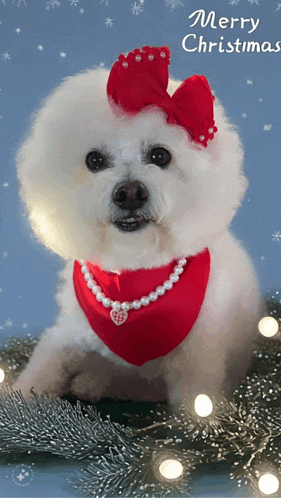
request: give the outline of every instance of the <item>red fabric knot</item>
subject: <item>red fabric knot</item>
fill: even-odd
[[[134,50],[125,55],[121,53],[112,67],[107,84],[107,93],[109,102],[121,106],[124,111],[132,115],[136,114],[146,107],[155,106],[163,109],[167,116],[167,123],[181,125],[186,129],[193,141],[207,147],[208,141],[213,139],[217,129],[214,122],[213,103],[215,98],[212,94],[209,84],[205,76],[201,75],[194,75],[184,80],[175,92],[172,97],[167,92],[169,78],[168,69],[170,62],[170,50],[167,46],[159,47],[146,46]]]

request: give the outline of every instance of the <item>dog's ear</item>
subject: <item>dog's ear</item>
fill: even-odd
[[[214,109],[215,118],[219,131],[209,150],[214,162],[218,162],[221,164],[221,168],[226,170],[226,174],[233,178],[233,185],[237,185],[229,193],[230,198],[233,196],[237,198],[233,208],[233,216],[241,204],[248,187],[248,181],[243,171],[244,155],[244,151],[238,127],[230,121],[224,108],[218,98],[216,97]]]
[[[68,171],[74,172],[87,152],[87,148],[95,135],[95,128],[99,128],[101,122],[112,116],[112,112],[108,104],[106,94],[106,84],[109,72],[103,67],[66,78],[43,102],[42,106],[33,116],[32,124],[17,152],[16,158],[17,174],[20,186],[20,195],[27,209],[30,223],[37,240],[57,254],[66,259],[75,259],[86,253],[88,241],[94,237],[90,229],[85,228],[78,213],[75,192],[69,187],[70,181],[77,186],[77,180],[74,174],[71,179]],[[89,137],[85,147],[85,133],[83,127],[90,123],[87,132]]]

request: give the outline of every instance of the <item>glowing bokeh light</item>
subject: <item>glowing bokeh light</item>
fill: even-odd
[[[279,328],[277,320],[275,318],[268,316],[266,316],[259,321],[258,326],[260,332],[263,336],[268,337],[273,337],[277,333]]]
[[[4,380],[5,376],[5,374],[2,368],[0,368],[0,382],[1,384]]]
[[[213,409],[213,405],[211,400],[208,396],[204,394],[201,394],[196,397],[194,405],[194,408],[197,414],[201,417],[206,417],[210,415],[211,414]]]
[[[275,493],[278,491],[279,487],[279,482],[278,478],[274,475],[270,473],[265,473],[267,474],[262,475],[259,480],[258,483],[259,488],[262,493],[266,495],[270,495]]]
[[[183,472],[183,467],[180,461],[173,459],[167,459],[162,462],[159,467],[159,471],[164,478],[169,479],[175,479],[181,476]]]

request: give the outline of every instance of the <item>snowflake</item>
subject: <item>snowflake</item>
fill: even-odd
[[[140,2],[137,6],[137,4],[135,1],[134,3],[131,7],[131,10],[133,14],[137,15],[141,14],[139,13],[144,11],[143,10],[142,6],[144,2]]]
[[[259,101],[262,102],[262,98],[259,98]]]
[[[18,35],[21,31],[21,28],[18,28],[15,30]]]
[[[84,9],[82,7],[79,11],[80,14],[83,14],[84,13]]]
[[[3,290],[4,289],[0,288],[0,292],[3,292]]]
[[[248,0],[251,5],[255,4],[258,5],[259,5],[259,0]]]
[[[109,18],[106,18],[106,22],[105,23],[106,27],[112,27],[113,25],[113,19]]]
[[[7,53],[3,53],[2,56],[5,61],[10,60],[11,60],[11,58],[9,52],[5,52]]]
[[[9,185],[9,183],[5,182],[3,185],[3,187],[8,187]]]
[[[6,5],[6,0],[2,0],[3,5]]]
[[[13,325],[13,322],[9,319],[5,321],[5,326],[10,327]]]
[[[234,5],[238,5],[238,4],[240,0],[230,0],[229,3],[229,4],[233,6]]]
[[[169,6],[171,10],[177,8],[179,6],[183,6],[181,7],[185,6],[183,4],[180,0],[165,0],[165,2],[167,9]]]
[[[8,252],[4,252],[2,255],[4,256],[2,257],[7,257],[8,256]]]
[[[64,52],[62,50],[60,53],[60,57],[63,58],[64,58],[68,55]]]
[[[39,45],[38,48],[41,52],[44,48],[42,45]]]
[[[2,326],[0,326],[0,330],[3,330],[5,328]]]
[[[248,79],[247,82],[248,85],[253,85],[253,81]]]
[[[260,256],[262,257],[260,258],[262,261],[266,259],[265,258],[264,256]]]
[[[109,6],[109,0],[102,0],[100,1],[101,5],[103,2],[105,6]]]
[[[56,5],[58,8],[61,4],[62,3],[57,0],[48,0],[46,4],[46,10],[48,10],[52,7],[53,9]]]
[[[25,328],[27,328],[28,324],[27,323],[23,323],[22,327]]]
[[[248,117],[247,116],[247,114],[246,113],[242,113],[241,117],[242,116],[244,118]]]
[[[70,2],[70,6],[75,5],[73,6],[77,6],[77,4],[78,4],[80,0],[67,0]]]
[[[274,232],[273,236],[272,234],[273,238],[272,240],[275,240],[279,242],[279,239],[281,239],[281,235],[279,230],[278,232]]]
[[[272,124],[267,124],[269,125],[264,125],[263,130],[266,131],[270,131],[272,128]]]
[[[17,3],[18,7],[22,4],[20,3],[24,3],[24,4],[27,8],[26,0],[18,0],[18,5]],[[12,3],[13,3],[17,0],[13,0]]]
[[[278,3],[278,6],[276,10],[277,11],[281,9],[281,3]]]

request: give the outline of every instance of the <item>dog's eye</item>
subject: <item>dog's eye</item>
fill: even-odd
[[[97,172],[102,170],[108,167],[107,161],[104,155],[97,151],[92,151],[88,153],[86,157],[85,162],[89,170],[93,172]]]
[[[161,167],[165,167],[168,166],[171,161],[172,157],[169,151],[162,147],[155,147],[150,151],[148,159],[149,161],[150,162],[156,165]]]

